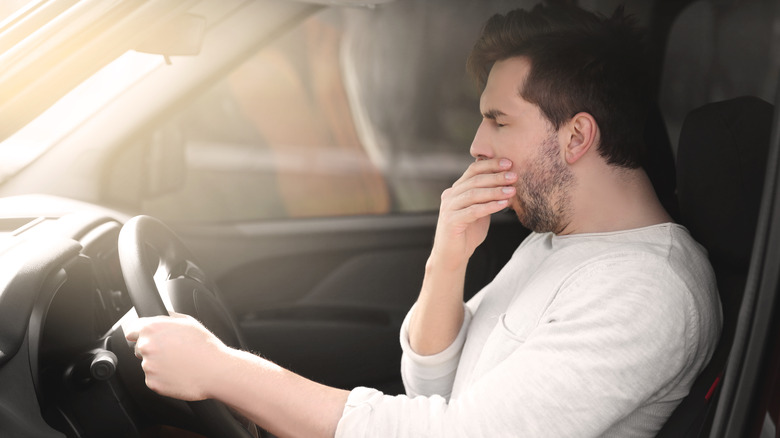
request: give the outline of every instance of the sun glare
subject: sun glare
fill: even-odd
[[[82,122],[149,72],[164,63],[163,57],[159,56],[130,51],[109,64],[63,97],[38,117],[17,132],[0,143],[0,181],[15,173],[19,169],[36,158]]]

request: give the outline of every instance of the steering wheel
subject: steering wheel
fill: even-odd
[[[139,317],[169,315],[166,304],[177,312],[189,314],[201,322],[227,345],[241,349],[244,345],[237,323],[219,298],[219,293],[216,286],[195,263],[190,252],[170,228],[157,219],[147,216],[137,216],[126,222],[119,234],[118,249],[121,268],[129,296]],[[193,413],[210,436],[232,438],[250,438],[258,434],[253,423],[245,427],[223,403],[210,399],[188,403]],[[164,274],[165,290],[159,290],[155,279]]]

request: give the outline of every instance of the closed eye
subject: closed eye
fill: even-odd
[[[483,118],[490,120],[498,127],[502,127],[506,125],[505,123],[499,123],[498,119],[506,116],[505,112],[495,109],[490,109],[483,112]]]

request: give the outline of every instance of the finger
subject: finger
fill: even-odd
[[[132,320],[122,324],[122,328],[125,334],[126,340],[133,342],[137,341],[139,337],[142,330],[155,320],[158,318],[156,317],[139,317],[139,318]]]
[[[476,161],[470,165],[459,179],[452,185],[457,185],[475,176],[476,175],[490,173],[496,173],[509,170],[513,163],[508,159],[502,158],[500,159],[489,159]]]
[[[470,178],[452,186],[451,194],[456,195],[473,189],[484,188],[490,188],[513,187],[518,179],[518,175],[514,172],[508,171],[506,172],[484,174],[477,174]]]
[[[516,190],[514,185],[517,181],[518,177],[516,173],[512,172],[504,172],[497,174],[491,174],[477,175],[468,180],[463,182],[448,189],[443,192],[441,197],[443,209],[448,208],[463,208],[473,203],[482,203],[495,200],[507,199],[515,195]]]
[[[141,331],[152,325],[156,322],[170,318],[166,316],[159,316],[157,317],[141,317],[121,324],[121,326],[126,338],[130,342],[136,342],[141,334]]]
[[[133,351],[135,356],[139,359],[143,360],[145,351],[149,343],[149,339],[145,337],[140,336],[137,340],[132,346]]]
[[[453,185],[454,186],[459,184],[475,176],[476,175],[490,173],[497,173],[511,169],[512,165],[511,160],[504,158],[497,158],[493,159],[477,160],[469,166],[464,173]]]
[[[126,323],[122,325],[122,329],[125,334],[125,338],[130,342],[136,342],[139,336],[141,327],[138,322],[140,320],[131,321]]]
[[[468,208],[473,205],[502,201],[502,205],[506,206],[508,200],[517,194],[514,186],[500,186],[502,187],[478,188],[470,189],[459,193],[455,190],[449,193],[443,194],[442,201],[442,209],[444,212],[449,211],[456,211]]]
[[[473,204],[455,213],[455,222],[466,224],[472,223],[498,212],[502,210],[508,206],[508,200],[499,200],[477,204]]]

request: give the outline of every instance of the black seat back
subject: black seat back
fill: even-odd
[[[681,131],[677,157],[677,191],[681,221],[689,230],[694,238],[706,248],[715,271],[724,317],[721,339],[710,363],[696,381],[689,394],[677,408],[657,437],[698,437],[709,429],[711,421],[711,408],[716,397],[720,378],[733,340],[737,317],[745,286],[759,210],[772,122],[773,106],[756,97],[741,97],[735,99],[709,104],[690,112],[686,118]]]

